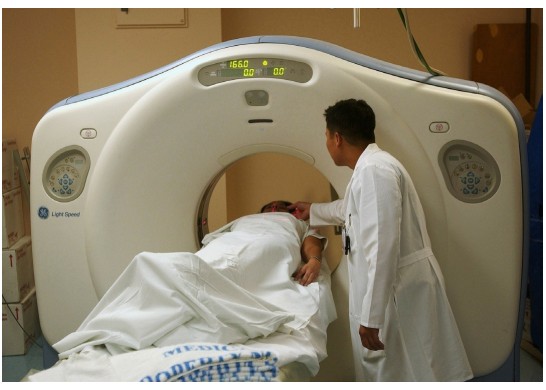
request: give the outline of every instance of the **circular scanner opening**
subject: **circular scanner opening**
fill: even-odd
[[[226,224],[242,216],[259,213],[262,206],[274,200],[322,202],[327,202],[337,199],[338,195],[323,174],[314,167],[296,157],[279,153],[267,152],[247,156],[235,162],[229,166],[215,178],[205,192],[201,201],[197,218],[198,238],[200,242],[206,233],[216,230]],[[331,269],[335,269],[341,257],[341,238],[339,234],[339,230],[334,227],[321,227],[320,232],[328,238],[329,243],[326,249],[325,254]]]

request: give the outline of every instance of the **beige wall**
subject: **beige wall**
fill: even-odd
[[[73,9],[2,9],[2,19],[2,134],[3,138],[16,138],[20,148],[31,145],[32,134],[37,123],[49,108],[61,100],[78,92],[76,61],[75,17]]]
[[[78,72],[80,92],[88,91],[120,82],[156,69],[213,44],[221,42],[221,14],[219,9],[188,9],[188,28],[160,28],[120,29],[116,28],[116,13],[120,9],[76,9],[76,32],[78,52]]]

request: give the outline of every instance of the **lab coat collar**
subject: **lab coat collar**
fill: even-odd
[[[365,149],[360,156],[355,166],[355,170],[357,170],[360,165],[362,165],[364,160],[369,156],[374,153],[381,151],[380,147],[375,143],[370,143]]]

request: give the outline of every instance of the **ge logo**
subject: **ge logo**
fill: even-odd
[[[39,218],[46,220],[49,216],[49,211],[47,207],[40,207],[38,211],[38,214]]]

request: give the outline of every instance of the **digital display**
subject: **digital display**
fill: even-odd
[[[284,76],[285,70],[287,70],[283,67],[273,67],[269,68],[263,68],[259,69],[249,68],[233,68],[220,70],[217,77],[234,77],[236,78],[247,77],[251,78],[260,76],[264,77],[271,76]]]
[[[204,67],[200,70],[198,76],[199,81],[204,85],[208,86],[231,80],[261,78],[275,78],[304,83],[310,80],[312,75],[312,70],[310,66],[302,62],[284,59],[272,58],[235,58]]]

